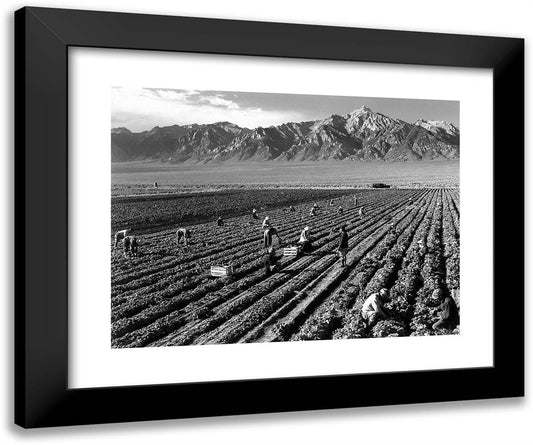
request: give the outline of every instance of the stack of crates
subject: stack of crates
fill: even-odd
[[[232,264],[227,266],[211,266],[210,272],[211,276],[216,277],[230,277],[233,273],[233,268]]]
[[[283,250],[283,255],[286,256],[297,256],[300,254],[301,250],[301,246],[291,246],[289,247],[285,247]]]

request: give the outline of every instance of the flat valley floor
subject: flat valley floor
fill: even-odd
[[[452,296],[459,305],[460,210],[459,182],[459,162],[352,164],[317,162],[310,164],[238,164],[226,166],[194,165],[169,166],[152,163],[114,164],[111,231],[133,226],[140,241],[139,257],[127,257],[111,244],[111,341],[114,348],[385,337],[459,334],[458,323],[434,329],[436,313],[445,296]],[[368,328],[361,318],[361,308],[366,297],[384,286],[390,290],[391,301],[384,306],[389,317]],[[271,274],[265,274],[262,219],[268,215],[281,236],[284,245],[276,244],[279,265]],[[310,227],[314,250],[310,254],[283,257],[283,246],[295,244],[304,225]],[[346,267],[341,266],[337,251],[340,225],[346,225],[349,238]],[[189,246],[175,244],[175,230],[181,226],[191,228],[192,235]],[[210,266],[233,265],[232,279],[210,276]],[[391,189],[355,188],[380,181],[396,187]],[[258,208],[260,219],[251,218],[252,207]],[[319,209],[315,215],[310,215],[310,209],[317,202]],[[224,217],[224,225],[219,227],[215,222],[218,216]],[[362,218],[358,211],[362,204],[366,211]],[[289,204],[294,204],[294,211],[289,212]]]
[[[204,191],[207,183],[216,188],[238,185],[259,187],[364,187],[375,182],[381,182],[398,187],[416,188],[431,187],[459,187],[459,161],[424,161],[397,163],[371,162],[318,161],[306,163],[270,161],[272,162],[248,162],[218,165],[214,164],[166,164],[158,162],[133,162],[112,164],[112,174],[113,194],[117,195],[147,192],[146,188],[152,189],[153,182],[157,182],[162,191],[179,188],[181,191],[198,189]]]

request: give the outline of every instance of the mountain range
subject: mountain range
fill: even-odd
[[[363,106],[345,115],[332,115],[321,120],[296,123],[292,122],[274,126],[251,129],[243,128],[229,122],[218,122],[211,124],[176,125],[163,127],[155,127],[149,131],[135,133],[123,127],[112,128],[111,135],[112,163],[139,160],[157,160],[173,163],[208,163],[232,161],[301,161],[334,160],[369,161],[380,160],[392,162],[416,160],[459,159],[460,131],[451,122],[419,119],[412,123],[389,117]]]

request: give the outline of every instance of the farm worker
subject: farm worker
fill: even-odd
[[[334,203],[333,199],[331,199],[329,205],[332,206],[334,205]]]
[[[117,247],[119,242],[125,238],[127,236],[128,236],[131,231],[131,229],[125,229],[116,232],[114,238],[114,245],[115,249]]]
[[[217,222],[217,226],[222,226],[224,225],[224,221],[223,221],[222,217],[218,217]]]
[[[294,206],[292,204],[289,208],[290,213],[291,212],[294,212],[295,210]]]
[[[396,235],[396,228],[394,223],[391,223],[389,229],[389,233],[394,234],[392,235]]]
[[[138,256],[138,245],[139,245],[136,237],[134,236],[130,236],[127,238],[130,238],[130,251],[132,256]]]
[[[158,183],[156,182],[154,182],[154,188],[157,188],[158,187]]]
[[[281,243],[281,240],[278,233],[276,229],[272,227],[269,227],[265,229],[264,234],[263,241],[264,239],[264,246],[267,250],[271,248],[272,248],[273,238],[274,234],[278,239],[278,242]]]
[[[353,197],[354,205],[356,208],[358,201],[357,196],[355,195]]]
[[[362,206],[361,206],[358,213],[359,214],[359,218],[362,219],[365,215],[364,207]]]
[[[309,226],[306,226],[302,231],[299,239],[298,244],[301,244],[303,252],[307,252],[311,250],[312,244],[311,245],[310,231]]]
[[[425,256],[425,255],[427,252],[427,247],[425,244],[423,239],[421,239],[417,241],[418,249],[418,254],[421,256]]]
[[[373,293],[367,298],[363,304],[361,311],[362,318],[366,321],[368,327],[372,326],[381,318],[386,318],[385,314],[382,307],[382,303],[388,300],[388,289],[383,288],[377,293]]]
[[[455,302],[451,296],[447,296],[438,308],[437,317],[433,320],[436,320],[432,327],[434,331],[439,328],[450,328],[454,326],[457,322],[458,318],[458,310]],[[442,289],[435,289],[432,295],[432,298],[440,299],[442,296]]]
[[[259,219],[259,216],[257,215],[257,211],[254,207],[252,210],[252,218],[255,219]]]
[[[123,251],[124,257],[128,257],[131,251],[130,249],[131,247],[131,238],[130,236],[126,236],[123,240]]]
[[[338,209],[338,214],[343,214],[343,210],[342,206],[339,206]]]
[[[277,265],[277,261],[276,252],[274,248],[275,247],[269,247],[267,253],[264,264],[265,275],[270,275],[270,273],[276,269]]]
[[[183,245],[187,246],[191,237],[191,231],[188,229],[183,228],[179,228],[176,233],[176,242],[179,246],[180,241],[183,240]]]
[[[348,235],[346,229],[346,225],[342,225],[341,229],[340,230],[339,243],[338,250],[341,260],[341,264],[342,266],[346,266],[346,256],[348,249]]]
[[[409,205],[412,205],[413,201],[412,197],[409,197],[408,202]]]
[[[310,216],[315,216],[316,214],[316,208],[317,207],[313,206],[310,211]]]
[[[263,221],[262,226],[263,230],[264,229],[271,227],[271,225],[270,220],[268,216],[267,215]]]

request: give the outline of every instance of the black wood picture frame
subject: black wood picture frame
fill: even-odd
[[[524,218],[524,43],[522,39],[271,23],[26,7],[15,12],[15,247],[15,422],[25,428],[100,423],[227,415],[524,396],[524,233],[520,223]],[[335,60],[493,69],[494,211],[494,366],[485,368],[215,382],[81,389],[68,389],[68,337],[68,47],[86,47]],[[507,193],[510,183],[515,204],[509,210]],[[388,391],[378,392],[373,389],[387,387]],[[513,317],[509,315],[509,305],[513,306]]]

